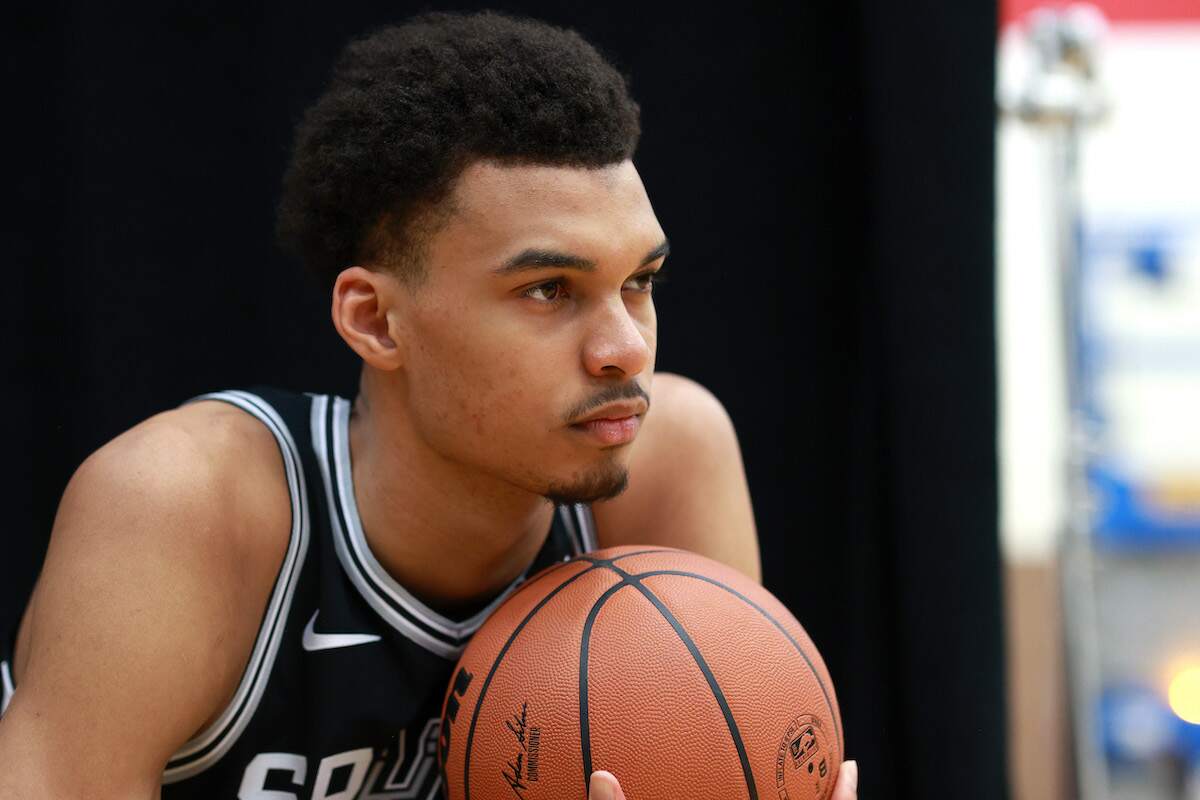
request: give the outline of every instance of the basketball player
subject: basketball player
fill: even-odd
[[[80,466],[62,497],[44,567],[17,634],[0,649],[5,711],[0,724],[0,797],[7,798],[434,798],[441,792],[435,751],[453,722],[438,717],[455,658],[486,616],[535,570],[593,548],[634,542],[690,548],[760,578],[755,529],[736,437],[722,405],[701,386],[675,375],[653,376],[657,325],[651,291],[669,248],[631,159],[639,134],[639,112],[619,74],[575,33],[501,16],[431,14],[351,44],[340,59],[332,83],[302,121],[285,183],[278,232],[330,286],[333,324],[364,364],[355,400],[262,388],[209,394],[145,421],[101,448]],[[598,772],[590,781],[593,800],[624,797],[613,776]],[[854,798],[855,766],[842,769],[837,800]]]

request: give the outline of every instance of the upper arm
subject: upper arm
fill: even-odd
[[[624,544],[656,544],[690,550],[732,566],[756,580],[761,580],[757,537],[749,491],[737,437],[732,421],[719,400],[700,384],[678,375],[663,373],[655,377],[651,407],[634,446],[630,464],[630,485],[617,498],[592,505],[601,546]]]
[[[0,725],[0,759],[6,766],[0,794],[18,796],[155,797],[165,761],[231,696],[254,638],[243,609],[265,591],[250,575],[270,554],[245,545],[232,482],[219,448],[195,431],[196,411],[163,414],[116,439],[89,458],[72,477],[59,506],[44,567],[34,591],[18,645],[17,689]]]

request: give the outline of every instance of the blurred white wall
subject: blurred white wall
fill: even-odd
[[[1054,252],[1049,144],[1037,131],[1006,118],[998,127],[997,295],[1002,546],[1007,560],[1044,562],[1055,552],[1065,513],[1064,471],[1066,419],[1060,309]],[[1200,23],[1114,24],[1102,44],[1100,78],[1112,107],[1107,119],[1086,134],[1081,156],[1083,210],[1089,226],[1142,227],[1163,223],[1200,232]],[[1135,367],[1118,371],[1100,387],[1113,420],[1114,447],[1138,470],[1173,468],[1180,474],[1200,475],[1200,380]],[[1105,322],[1153,337],[1156,325],[1164,336],[1194,340],[1200,346],[1200,266],[1199,262],[1164,295],[1131,282],[1102,299]],[[1033,58],[1015,24],[1001,34],[997,78],[1002,95],[1024,84]],[[1200,260],[1200,241],[1184,247]],[[1200,355],[1199,346],[1185,356]]]

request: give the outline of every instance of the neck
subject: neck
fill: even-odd
[[[387,384],[401,380],[395,373],[381,373],[366,367],[351,414],[349,435],[354,491],[366,538],[376,559],[401,585],[431,607],[449,613],[475,606],[499,593],[529,565],[543,544],[555,509],[543,498],[436,453],[418,434],[407,411],[400,386]]]

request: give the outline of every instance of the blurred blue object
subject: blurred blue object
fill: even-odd
[[[1103,750],[1108,760],[1115,765],[1135,764],[1156,758],[1172,750],[1175,716],[1165,702],[1149,689],[1134,684],[1106,687],[1099,700],[1100,712],[1099,718]]]
[[[1094,462],[1088,466],[1087,472],[1094,510],[1093,529],[1099,545],[1116,549],[1200,548],[1200,510],[1193,508],[1168,508],[1157,502],[1145,486],[1136,486],[1113,466],[1102,462]]]
[[[1165,282],[1168,272],[1168,259],[1162,247],[1152,243],[1145,243],[1131,249],[1129,256],[1135,272],[1149,279],[1156,284],[1161,285]]]
[[[1177,737],[1179,745],[1179,751],[1193,761],[1200,764],[1200,725],[1189,723],[1176,717]]]
[[[1131,683],[1107,686],[1103,691],[1099,703],[1099,721],[1103,752],[1113,766],[1134,765],[1170,754],[1188,761],[1200,760],[1200,726],[1186,722],[1174,714],[1162,696],[1146,686]]]

